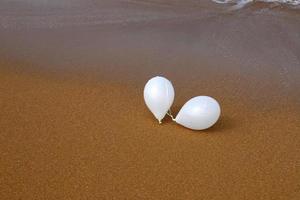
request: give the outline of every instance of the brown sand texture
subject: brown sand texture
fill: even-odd
[[[147,1],[74,1],[68,0],[56,1],[11,1],[5,0],[0,3],[0,199],[6,200],[61,199],[156,199],[192,199],[223,200],[228,199],[295,200],[300,199],[300,21],[299,10],[258,3],[239,10],[231,10],[224,5],[217,5],[209,1],[165,1],[161,0]],[[187,100],[197,95],[208,95],[218,100],[222,109],[221,119],[211,128],[204,131],[192,131],[177,125],[167,117],[160,126],[145,105],[143,98],[143,88],[148,79],[160,74],[171,80],[175,88],[175,99],[172,109],[175,115]]]

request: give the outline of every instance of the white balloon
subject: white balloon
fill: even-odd
[[[159,123],[161,123],[161,121],[164,117],[170,108],[174,100],[174,89],[172,83],[167,79],[163,77],[157,76],[148,81],[145,86],[144,91],[144,99],[147,106],[156,118],[158,119]]]
[[[219,118],[221,111],[219,104],[216,100],[211,97],[205,96],[198,96],[191,99],[187,102],[186,102],[177,115],[175,119],[175,121],[179,124],[183,125],[185,127],[195,130],[203,130],[208,128],[215,124]]]

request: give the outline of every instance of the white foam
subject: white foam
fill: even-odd
[[[234,4],[236,8],[240,8],[249,3],[258,2],[264,2],[275,3],[286,4],[294,6],[296,6],[300,5],[300,0],[211,0],[217,3],[224,4],[228,4],[226,3],[233,4]]]

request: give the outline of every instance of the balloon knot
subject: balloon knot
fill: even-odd
[[[172,114],[171,113],[170,109],[167,113],[167,115],[171,117],[172,121],[176,121],[175,120]]]

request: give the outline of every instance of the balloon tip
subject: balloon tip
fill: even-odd
[[[159,124],[162,124],[162,122],[163,121],[159,120]]]

